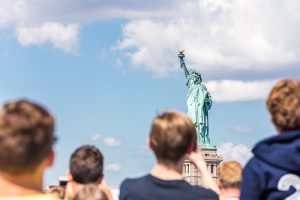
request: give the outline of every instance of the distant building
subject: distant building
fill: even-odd
[[[217,155],[217,149],[215,148],[202,148],[202,150],[203,156],[207,164],[208,170],[211,174],[214,180],[217,182],[218,178],[217,168],[219,165],[223,160],[223,159],[221,156]],[[184,163],[183,172],[184,179],[188,182],[193,185],[201,185],[201,175],[193,164],[188,160],[187,159]]]

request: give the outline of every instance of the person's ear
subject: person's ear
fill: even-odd
[[[55,154],[53,149],[52,147],[48,155],[47,163],[47,167],[49,167],[53,166],[55,158]]]
[[[220,181],[217,181],[217,185],[220,191],[224,188],[223,187]]]
[[[191,153],[196,151],[197,147],[195,144],[191,144],[188,148],[187,150],[187,154],[191,154]]]
[[[152,149],[153,149],[153,143],[151,139],[149,138],[148,137],[147,143],[149,148]]]
[[[67,177],[68,181],[72,181],[73,179],[71,172],[68,170],[66,176],[67,174]]]
[[[104,179],[102,178],[105,176],[101,175],[98,180],[97,182],[99,183],[97,184],[101,184]]]

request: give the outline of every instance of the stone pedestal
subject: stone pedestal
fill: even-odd
[[[223,158],[222,157],[217,155],[217,149],[215,148],[202,148],[202,153],[205,160],[207,164],[208,170],[211,174],[214,180],[217,182],[218,177],[217,170],[218,165],[222,162]],[[183,170],[183,176],[186,181],[193,185],[201,185],[201,175],[196,168],[191,162],[190,160],[186,160],[184,163]]]

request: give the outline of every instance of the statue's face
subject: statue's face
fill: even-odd
[[[189,85],[193,85],[197,82],[197,78],[196,77],[192,77],[189,81],[188,83]]]
[[[191,81],[193,82],[193,84],[201,83],[202,82],[201,78],[197,77],[193,77],[192,79],[191,77]]]
[[[196,75],[192,74],[188,79],[188,81],[187,85],[189,86],[197,84],[201,84],[202,80],[200,75],[200,77]]]
[[[199,83],[199,85],[202,81],[202,79],[201,78],[197,78],[197,83]]]

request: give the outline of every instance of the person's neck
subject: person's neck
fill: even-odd
[[[182,175],[182,171],[183,163],[181,160],[179,163],[175,164],[166,164],[158,161],[151,171],[150,174],[157,178],[164,180],[179,180],[183,179]]]
[[[221,190],[221,194],[220,196],[224,197],[221,199],[234,198],[239,198],[240,196],[240,190],[238,189],[233,188],[229,188],[225,189],[224,188]]]
[[[73,199],[76,193],[81,190],[84,186],[86,184],[75,182],[77,181],[73,181],[69,182],[66,188],[66,192],[65,199]],[[94,182],[94,184],[98,185],[101,183],[99,182]]]
[[[3,196],[14,196],[33,195],[40,194],[42,193],[43,181],[43,174],[40,174],[38,169],[37,171],[38,172],[26,174],[28,173],[13,175],[1,172],[0,173],[0,188],[4,188],[6,189],[0,190],[0,197]]]

